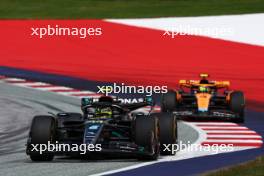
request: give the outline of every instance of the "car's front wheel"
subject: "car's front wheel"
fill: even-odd
[[[55,121],[54,117],[50,116],[35,116],[33,119],[31,126],[30,133],[30,141],[29,145],[34,145],[36,146],[40,144],[48,144],[48,142],[49,140],[51,144],[52,143],[54,142],[55,126]],[[54,157],[54,154],[50,152],[46,151],[45,151],[41,154],[40,152],[36,151],[30,151],[30,153],[29,154],[32,161],[52,161]]]
[[[174,155],[175,153],[175,151],[169,150],[167,150],[166,145],[172,145],[177,144],[178,137],[177,126],[177,120],[175,115],[171,113],[161,113],[157,115],[159,116],[160,133],[160,153],[163,155]]]
[[[135,122],[135,143],[139,146],[144,148],[144,152],[142,155],[139,156],[138,159],[143,160],[155,160],[158,158],[159,154],[159,139],[158,132],[159,128],[158,123],[158,118],[146,116],[144,115],[140,115],[136,117]],[[150,153],[148,155],[144,154],[146,152]]]

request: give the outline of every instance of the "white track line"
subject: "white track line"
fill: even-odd
[[[242,126],[223,126],[217,127],[213,126],[209,127],[210,126],[206,127],[202,127],[200,128],[204,130],[205,129],[211,129],[209,130],[213,129],[217,129],[215,130],[220,129],[227,129],[225,130],[233,129],[240,130],[238,129],[245,130],[247,129],[248,131],[249,128]]]
[[[11,81],[27,81],[25,79],[17,78],[3,78],[2,80],[6,82]]]
[[[225,143],[262,143],[262,142],[261,138],[260,140],[233,140],[235,141],[227,140],[214,140],[216,139],[212,140],[208,140],[208,139],[203,142],[210,142]]]
[[[237,126],[237,124],[229,122],[191,122],[199,126],[202,125],[217,125],[226,126],[230,125]]]
[[[214,130],[212,131],[207,131],[205,132],[209,135],[212,133],[223,134],[227,133],[227,134],[231,133],[229,134],[235,134],[233,135],[238,134],[246,133],[250,134],[253,133],[251,134],[256,134],[256,132],[251,130],[243,131],[242,130],[240,131],[235,130],[237,131],[231,131],[227,130],[227,131],[218,130]]]
[[[66,87],[62,86],[54,86],[50,87],[38,87],[34,89],[42,90],[46,91],[45,90],[47,91],[56,90],[73,90],[73,88]]]
[[[255,13],[257,14],[229,15],[212,16],[194,17],[171,17],[151,18],[129,19],[107,19],[108,22],[111,22],[121,24],[158,30],[165,31],[169,30],[174,31],[188,33],[192,34],[195,29],[199,29],[203,31],[207,31],[209,29],[224,29],[226,32],[226,29],[230,32],[226,33],[218,33],[217,37],[214,33],[203,32],[198,34],[203,36],[223,39],[225,40],[256,45],[264,46],[263,34],[264,28],[264,23],[262,22],[264,18],[264,13]]]
[[[24,82],[20,83],[10,83],[17,86],[29,87],[32,86],[38,86],[47,85],[51,85],[46,83],[40,82],[29,82],[23,83]]]
[[[261,139],[263,138],[259,135],[238,135],[240,136],[233,134],[235,135],[207,135],[207,137],[214,138],[257,138]]]

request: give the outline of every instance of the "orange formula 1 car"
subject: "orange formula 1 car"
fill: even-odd
[[[228,89],[230,85],[229,81],[208,81],[208,74],[200,74],[201,80],[179,80],[179,90],[175,91],[174,90],[170,90],[166,93],[162,95],[161,104],[161,108],[163,112],[171,112],[175,113],[178,117],[183,118],[196,118],[208,120],[211,119],[218,119],[231,121],[239,123],[244,123],[244,116],[245,100],[243,92],[239,91],[233,91]]]

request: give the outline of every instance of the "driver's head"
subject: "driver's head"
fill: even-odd
[[[209,88],[208,87],[200,86],[199,88],[199,92],[209,92]]]
[[[102,107],[104,108],[98,107],[100,108],[96,108],[95,111],[95,115],[98,117],[111,118],[112,116],[112,109],[109,107]]]

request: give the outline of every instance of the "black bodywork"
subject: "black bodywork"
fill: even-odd
[[[150,149],[140,146],[135,143],[134,126],[136,116],[150,116],[150,114],[144,115],[143,112],[131,112],[137,109],[147,106],[153,106],[152,98],[146,99],[142,102],[130,104],[123,104],[119,101],[106,97],[102,97],[97,101],[95,103],[93,99],[86,98],[82,99],[82,104],[81,108],[84,113],[66,113],[64,112],[53,115],[56,122],[55,132],[53,141],[58,141],[58,143],[62,144],[99,144],[102,150],[98,151],[87,152],[86,155],[96,154],[101,155],[110,154],[114,153],[116,155],[153,155]],[[106,108],[104,107],[111,108],[111,116],[98,116],[90,112],[89,109],[94,108]],[[81,154],[78,152],[56,151],[54,155],[64,155],[77,156]],[[27,145],[27,154],[30,155],[31,149],[30,140],[30,134]]]

